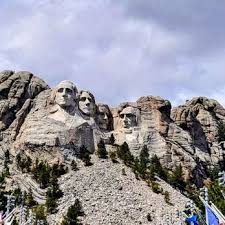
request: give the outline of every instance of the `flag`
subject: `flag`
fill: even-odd
[[[212,209],[208,206],[206,206],[207,218],[206,217],[208,224],[209,225],[220,225],[218,217],[217,217]]]
[[[198,220],[198,216],[195,214],[191,216],[187,218],[186,217],[186,222],[190,223],[188,224],[199,225]]]

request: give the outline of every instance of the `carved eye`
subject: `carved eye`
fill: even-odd
[[[86,101],[86,97],[82,97],[81,96],[80,101]]]
[[[123,119],[124,118],[124,114],[120,114],[120,118]]]
[[[90,102],[91,104],[92,100],[92,99],[88,97],[81,97],[80,100],[81,101],[85,102],[86,101]]]
[[[57,92],[62,93],[63,92],[63,88],[61,88],[57,90],[59,91]]]
[[[71,89],[67,88],[66,89],[66,93],[68,94],[72,94],[73,92]]]
[[[126,114],[127,119],[128,118],[132,118],[136,116],[132,114],[131,114]]]
[[[130,119],[135,118],[135,115],[128,113],[126,114],[120,114],[120,118],[123,119],[126,115],[126,118]]]

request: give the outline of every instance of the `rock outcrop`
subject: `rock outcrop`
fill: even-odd
[[[42,91],[48,89],[48,85],[43,81],[29,72],[24,71],[15,73],[12,71],[4,71],[0,73],[0,131],[5,131],[14,121],[13,128],[17,133],[30,108],[32,100]]]

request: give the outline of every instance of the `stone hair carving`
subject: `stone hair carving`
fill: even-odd
[[[110,110],[108,105],[99,103],[98,105],[97,103],[97,114],[96,121],[100,129],[110,131],[113,129],[113,121],[112,114]]]
[[[96,109],[95,99],[93,94],[88,91],[83,90],[79,92],[78,99],[78,106],[82,114],[86,116],[90,116],[93,117],[95,115]]]
[[[66,80],[65,80],[61,82],[53,89],[51,99],[51,103],[54,104],[55,104],[66,110],[66,109],[71,108],[75,108],[77,100],[77,95],[78,91],[76,87],[73,83],[73,82]]]
[[[125,128],[129,129],[129,128],[137,126],[137,109],[135,109],[135,108],[131,106],[128,106],[126,107],[119,113],[120,119],[122,123],[122,127]]]

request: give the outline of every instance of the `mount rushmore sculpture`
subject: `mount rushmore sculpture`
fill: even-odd
[[[147,146],[150,156],[156,154],[164,165],[170,168],[179,163],[186,168],[187,173],[202,165],[199,162],[210,165],[217,165],[223,158],[225,154],[223,141],[219,139],[219,125],[224,123],[225,119],[225,110],[217,101],[201,97],[195,98],[181,106],[171,109],[170,102],[159,97],[149,96],[139,98],[136,102],[125,102],[114,108],[110,108],[107,104],[97,103],[93,94],[85,90],[79,90],[73,82],[69,81],[62,81],[55,87],[50,89],[46,83],[29,72],[23,72],[3,71],[0,76],[0,155],[4,153],[3,143],[7,143],[10,147],[10,151],[15,154],[21,150],[33,152],[44,152],[65,151],[70,154],[77,154],[81,146],[85,146],[90,153],[94,153],[97,147],[98,142],[102,139],[108,144],[111,134],[115,139],[115,144],[121,144],[127,142],[133,155],[138,156],[143,146]]]

